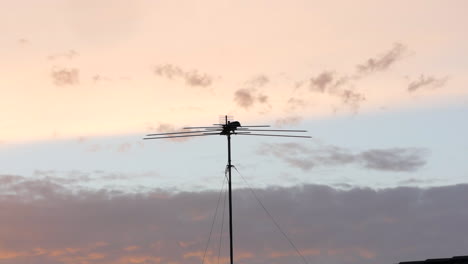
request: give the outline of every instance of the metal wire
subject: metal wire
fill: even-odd
[[[233,164],[234,168],[245,182],[248,188],[251,192],[257,201],[261,206],[266,213],[281,233],[286,239],[292,247],[302,259],[305,264],[309,264],[305,258],[289,237],[287,235],[281,228],[277,222],[266,208],[257,195],[251,186],[239,171]]]
[[[224,177],[222,186],[218,196],[218,199],[215,211],[211,225],[211,226],[207,243],[205,249],[202,261],[202,264],[204,264],[205,259],[206,255],[209,245],[213,229],[213,227],[217,217],[217,213],[221,197],[222,192],[223,192],[226,180]]]
[[[224,222],[226,207],[227,195],[227,191],[225,191],[224,194],[223,212],[222,213],[221,228],[219,240],[218,253],[218,262],[216,263],[220,264],[219,263],[221,252],[222,242],[223,232]]]

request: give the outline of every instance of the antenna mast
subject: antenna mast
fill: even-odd
[[[232,198],[231,177],[231,170],[232,166],[231,161],[231,131],[229,130],[227,134],[228,150],[228,185],[229,215],[229,227],[230,247],[230,264],[233,264],[233,237],[232,216]],[[230,120],[229,122],[227,116],[225,116],[226,127],[230,125]]]
[[[271,127],[268,125],[241,126],[240,122],[228,120],[228,116],[224,115],[224,124],[213,124],[213,126],[201,127],[186,127],[182,128],[190,131],[170,132],[166,133],[148,134],[143,140],[156,139],[166,139],[184,137],[206,136],[215,135],[223,135],[227,136],[228,154],[228,162],[227,166],[228,174],[228,189],[229,211],[229,226],[230,248],[230,264],[234,264],[233,245],[232,207],[232,199],[231,170],[232,166],[231,161],[231,135],[262,136],[284,137],[305,138],[312,138],[309,136],[301,136],[282,134],[267,134],[251,133],[254,132],[308,132],[305,130],[283,130],[261,129],[256,128],[262,128]]]

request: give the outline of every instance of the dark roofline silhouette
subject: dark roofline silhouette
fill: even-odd
[[[415,261],[401,262],[397,264],[422,264],[426,263],[437,264],[468,264],[468,255],[464,256],[457,256],[450,258],[426,259],[428,260],[420,261]]]

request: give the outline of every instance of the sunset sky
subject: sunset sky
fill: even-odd
[[[172,141],[141,140],[148,133],[176,131],[185,126],[208,126],[228,114],[245,125],[265,125],[285,129],[307,129],[311,139],[299,139],[233,136],[233,163],[241,173],[233,172],[235,248],[236,263],[303,263],[247,188],[249,184],[310,264],[369,264],[468,255],[468,156],[468,33],[468,2],[461,0],[370,1],[260,0],[184,0],[0,0],[0,263],[53,263],[79,264],[96,263],[203,263],[220,264],[228,263],[227,224],[221,225],[223,180],[226,161],[226,137],[214,136]],[[208,249],[204,255],[213,216],[217,216]],[[222,202],[214,214],[218,199]]]

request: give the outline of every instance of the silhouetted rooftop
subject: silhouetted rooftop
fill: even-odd
[[[468,264],[468,256],[454,256],[456,257],[448,258],[433,259],[429,259],[422,261],[415,261],[401,262],[398,264],[422,264],[426,263],[441,264]]]

